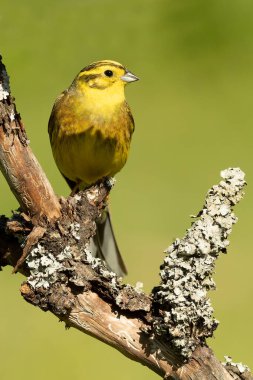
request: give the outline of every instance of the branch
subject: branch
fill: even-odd
[[[0,168],[8,183],[10,188],[23,210],[28,213],[31,217],[40,218],[45,218],[49,220],[53,220],[59,218],[60,214],[60,206],[57,198],[46,176],[32,152],[29,146],[29,142],[20,115],[17,111],[13,98],[10,92],[9,78],[0,55],[0,149]]]
[[[241,199],[244,183],[244,174],[238,169],[230,169],[222,173],[223,180],[209,191],[203,209],[183,239],[177,239],[169,249],[161,270],[161,284],[153,289],[151,295],[146,295],[139,289],[125,284],[98,259],[91,256],[88,248],[90,239],[96,232],[95,221],[106,206],[107,197],[110,189],[103,183],[97,184],[73,197],[58,200],[40,167],[27,144],[24,128],[11,97],[5,69],[1,64],[0,107],[0,117],[2,128],[0,132],[1,143],[0,154],[1,167],[11,188],[18,200],[22,210],[14,214],[11,219],[0,217],[0,266],[9,265],[15,266],[18,258],[23,255],[29,255],[19,270],[28,277],[21,287],[22,296],[29,302],[45,311],[49,311],[65,322],[67,326],[74,327],[114,347],[128,357],[145,365],[158,374],[168,379],[233,379],[236,372],[239,379],[253,379],[246,367],[236,367],[231,364],[223,366],[214,356],[211,350],[206,346],[205,338],[212,335],[217,323],[212,316],[212,310],[206,292],[215,286],[211,277],[214,267],[214,263],[220,251],[224,251],[228,243],[227,238],[236,219],[231,208]]]
[[[243,195],[242,191],[245,184],[243,172],[238,168],[231,168],[221,172],[222,181],[208,191],[203,209],[199,213],[195,218],[196,220],[188,231],[183,239],[178,239],[168,248],[166,257],[160,271],[161,281],[160,286],[155,288],[153,292],[155,304],[163,310],[162,315],[155,321],[154,325],[157,335],[170,335],[172,344],[185,356],[189,358],[196,347],[197,342],[202,342],[205,338],[211,337],[219,322],[212,317],[213,309],[207,295],[207,291],[216,289],[212,276],[215,266],[215,261],[221,252],[225,253],[229,244],[228,237],[237,218],[232,211],[232,207],[240,201]],[[194,325],[194,334],[192,329]]]

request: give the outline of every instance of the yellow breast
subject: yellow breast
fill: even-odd
[[[106,176],[114,176],[124,165],[127,159],[132,133],[134,129],[134,124],[132,116],[128,106],[121,91],[115,91],[111,94],[104,94],[103,91],[89,91],[88,95],[76,89],[72,90],[70,88],[57,99],[50,118],[49,125],[49,131],[53,153],[57,165],[62,174],[67,178],[77,183],[81,182],[84,187],[93,183]]]

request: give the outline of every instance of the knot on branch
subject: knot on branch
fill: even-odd
[[[155,332],[160,336],[165,336],[171,341],[172,345],[180,351],[183,356],[190,357],[198,343],[211,336],[218,325],[218,321],[212,317],[213,311],[207,292],[216,288],[212,276],[216,260],[220,252],[225,252],[229,244],[228,237],[237,218],[232,211],[232,207],[242,198],[243,194],[242,190],[245,184],[243,172],[238,168],[231,168],[221,172],[222,181],[208,191],[203,209],[199,214],[183,239],[177,239],[166,251],[167,255],[164,260],[160,273],[161,281],[160,285],[153,290],[154,304],[154,309],[160,309],[154,321]]]

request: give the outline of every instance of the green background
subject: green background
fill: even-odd
[[[253,147],[253,2],[248,0],[181,0],[142,0],[120,1],[112,0],[32,1],[2,0],[0,10],[0,50],[11,78],[12,91],[24,121],[34,151],[58,194],[67,195],[68,189],[57,170],[52,157],[47,132],[47,123],[53,102],[57,95],[68,86],[79,70],[95,60],[112,59],[124,64],[142,80],[127,87],[127,98],[135,118],[136,125],[129,160],[123,171],[117,175],[117,184],[111,195],[111,206],[115,231],[129,270],[128,283],[142,281],[147,292],[158,282],[158,268],[164,257],[163,250],[177,237],[181,237],[191,222],[190,215],[198,212],[202,206],[205,194],[209,187],[218,182],[220,170],[230,166],[239,166],[247,173],[246,197],[235,210],[240,219],[232,234],[228,255],[220,258],[216,270],[217,291],[210,294],[220,326],[209,342],[219,359],[223,360],[223,355],[231,355],[234,361],[242,361],[253,367],[252,294],[253,290],[252,271],[253,262],[252,247],[253,171],[252,165]],[[53,316],[29,305],[20,296],[19,287],[23,279],[21,275],[12,276],[9,267],[0,273],[0,334],[1,380],[88,379],[154,379],[159,377],[144,367],[131,361],[109,347],[73,329],[68,330]],[[8,214],[18,205],[1,176],[0,183],[0,212]]]

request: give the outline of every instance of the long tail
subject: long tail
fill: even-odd
[[[104,260],[110,269],[115,272],[119,276],[124,276],[127,274],[127,270],[122,258],[116,241],[111,222],[110,214],[108,208],[104,213],[102,220],[97,222],[97,233],[93,238],[90,245],[91,252],[94,257],[98,257]]]

